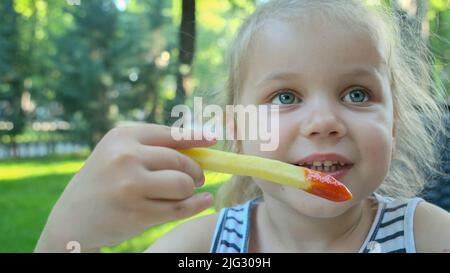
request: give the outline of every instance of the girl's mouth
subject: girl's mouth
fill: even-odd
[[[353,166],[353,164],[341,163],[343,162],[335,161],[329,161],[321,162],[317,161],[312,164],[294,164],[302,167],[307,168],[311,170],[320,172],[328,174],[339,180],[345,176]]]

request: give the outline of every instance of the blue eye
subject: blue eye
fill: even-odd
[[[280,92],[274,96],[271,102],[274,104],[284,104],[284,105],[288,104],[292,104],[299,103],[300,100],[293,92],[289,91],[282,91],[284,92]]]
[[[344,96],[344,101],[352,103],[359,103],[366,102],[369,98],[368,92],[363,89],[359,88],[354,88],[356,89],[353,89]],[[345,99],[348,98],[347,100]]]

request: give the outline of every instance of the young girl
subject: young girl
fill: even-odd
[[[332,202],[293,188],[250,177],[235,177],[218,192],[216,203],[221,212],[180,224],[151,246],[148,252],[440,252],[447,252],[450,248],[450,215],[445,211],[414,196],[419,193],[435,166],[434,137],[445,130],[442,124],[443,111],[430,94],[432,84],[427,65],[417,53],[406,50],[393,20],[383,11],[350,0],[277,0],[262,4],[244,23],[231,48],[229,82],[226,104],[257,105],[279,105],[280,146],[275,151],[262,152],[258,141],[233,141],[230,147],[232,151],[275,159],[331,173],[347,186],[353,194],[353,200],[338,203]],[[172,149],[212,145],[213,140],[171,141],[169,128],[155,125],[146,126],[114,129],[104,137],[81,170],[72,180],[53,210],[35,251],[63,251],[66,243],[72,240],[80,242],[83,251],[95,251],[102,246],[116,244],[156,224],[190,216],[210,206],[212,199],[208,194],[192,195],[193,189],[205,181],[197,163]],[[416,49],[422,48],[418,41]]]

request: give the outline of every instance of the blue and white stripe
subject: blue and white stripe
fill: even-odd
[[[413,218],[415,209],[418,203],[424,200],[420,198],[415,198],[404,201],[395,200],[375,194],[374,195],[378,202],[378,209],[374,221],[366,239],[360,249],[359,253],[395,253],[416,252],[414,241],[413,224]],[[209,252],[216,253],[247,253],[250,233],[250,228],[251,210],[254,205],[261,202],[261,198],[257,198],[232,208],[225,208],[221,210],[216,227],[211,247]]]

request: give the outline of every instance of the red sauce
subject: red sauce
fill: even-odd
[[[336,202],[340,202],[348,200],[352,198],[352,195],[346,186],[330,175],[328,174],[310,170],[305,168],[304,173],[305,179],[312,183],[312,187],[306,191],[313,194]]]

